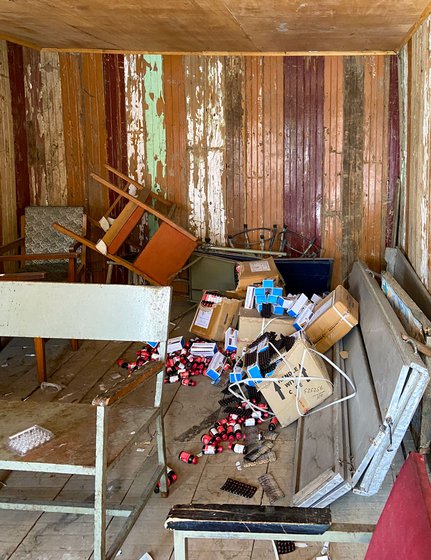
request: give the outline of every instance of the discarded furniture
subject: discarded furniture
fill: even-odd
[[[156,285],[170,285],[173,278],[180,270],[196,247],[198,242],[197,238],[179,226],[154,208],[131,195],[96,174],[90,174],[97,182],[118,194],[128,202],[108,230],[103,238],[96,244],[58,224],[53,224],[56,230],[75,239],[93,250],[103,254],[110,260],[141,276],[150,283]],[[119,247],[133,228],[138,222],[144,211],[156,217],[160,223],[156,232],[145,246],[131,262],[115,254]]]
[[[46,272],[49,281],[66,281],[74,282],[84,280],[85,276],[85,247],[80,243],[71,244],[70,239],[66,236],[53,229],[52,224],[59,221],[76,234],[86,235],[86,217],[82,207],[56,206],[34,206],[25,208],[25,214],[21,221],[21,237],[14,241],[0,247],[0,263],[9,262],[19,263],[19,272]]]
[[[331,514],[329,508],[296,508],[265,506],[247,506],[207,504],[175,505],[170,511],[164,526],[174,531],[174,546],[175,560],[187,560],[187,538],[228,538],[278,541],[283,540],[311,542],[370,543],[364,560],[391,560],[395,558],[417,560],[427,560],[431,544],[431,488],[423,456],[412,452],[404,464],[390,494],[384,509],[376,526],[360,524],[332,523]]]
[[[124,181],[123,193],[132,185],[140,195],[140,201],[146,202],[162,212],[167,218],[171,219],[176,208],[175,204],[163,196],[153,192],[150,188],[143,185],[109,165],[105,163],[104,167],[112,174]],[[105,231],[109,230],[117,218],[112,218],[111,214],[120,202],[124,201],[121,195],[118,195],[99,221],[100,227]],[[137,225],[145,210],[139,210],[132,204],[125,214],[130,217],[134,210],[136,214],[130,222]],[[126,206],[130,204],[128,202]]]
[[[72,244],[68,237],[56,231],[51,225],[59,219],[76,233],[86,235],[87,219],[83,207],[55,206],[32,206],[26,208],[21,220],[21,237],[12,242],[0,247],[0,265],[4,262],[16,262],[19,266],[17,273],[22,275],[19,280],[31,280],[44,279],[57,282],[84,282],[86,277],[86,248],[79,242]],[[36,358],[38,379],[40,383],[46,379],[46,369],[43,340],[35,338],[34,343]],[[71,346],[74,351],[78,349],[78,340],[72,339]],[[36,278],[38,274],[44,278]]]
[[[163,422],[161,405],[164,369],[164,361],[152,362],[136,372],[126,372],[117,384],[95,398],[92,404],[70,404],[58,402],[3,401],[0,408],[0,469],[82,475],[94,478],[94,501],[81,504],[11,499],[0,499],[0,509],[8,509],[94,515],[94,560],[113,559],[158,482],[161,478],[161,493],[167,493]],[[47,337],[134,341],[160,341],[160,357],[165,359],[171,296],[171,288],[164,287],[88,284],[6,282],[0,284],[0,336]],[[156,424],[157,460],[148,483],[142,489],[135,506],[109,506],[106,491],[108,473],[121,459],[124,454],[133,451],[144,430],[152,421]],[[21,456],[14,454],[6,445],[9,437],[36,424],[54,433],[53,439]],[[127,393],[156,375],[156,388],[153,407],[131,406],[119,402]],[[106,545],[106,516],[123,516],[125,522],[107,552]],[[44,313],[40,313],[40,300],[45,302]]]
[[[274,506],[237,505],[225,504],[190,504],[188,505],[177,505],[171,508],[164,526],[174,531],[174,560],[187,560],[187,543],[189,538],[210,538],[222,539],[226,538],[279,541],[332,542],[369,543],[374,525],[332,524],[330,509],[302,508],[294,508]]]
[[[230,248],[239,248],[243,250],[252,252],[255,249],[262,253],[271,254],[281,252],[282,256],[297,258],[301,257],[308,258],[312,258],[321,257],[322,251],[317,242],[316,238],[310,239],[287,228],[285,223],[279,232],[277,224],[275,224],[271,228],[267,227],[253,228],[249,229],[246,223],[244,229],[236,234],[228,236],[228,244]]]
[[[355,397],[336,407],[332,407],[301,418],[298,425],[295,458],[295,474],[293,504],[299,506],[324,507],[352,489],[356,493],[366,496],[373,495],[379,490],[411,421],[429,380],[429,373],[424,363],[402,336],[404,329],[377,282],[362,262],[356,262],[349,277],[349,290],[360,305],[359,326],[352,329],[335,350],[335,361],[340,361],[339,352],[344,349],[348,355],[341,366],[352,380],[357,392]],[[341,380],[338,396],[346,396],[346,389]],[[313,453],[320,457],[318,462],[309,460]],[[334,381],[340,382],[337,374]]]
[[[387,265],[387,271],[382,273],[382,288],[409,336],[413,338],[411,342],[421,353],[427,367],[431,368],[431,345],[427,348],[422,345],[431,344],[431,296],[400,248],[387,248],[385,252],[385,258]],[[429,453],[431,445],[431,385],[428,385],[421,402],[412,420],[411,431],[417,449],[422,453]]]
[[[235,289],[238,281],[236,270],[237,262],[252,261],[259,259],[255,255],[242,252],[238,249],[235,253],[231,248],[212,247],[204,245],[191,254],[189,270],[189,296],[191,301],[197,302],[201,300],[203,290],[209,290],[226,291]],[[279,258],[275,255],[274,260],[277,267],[286,284],[286,289],[292,293],[306,293],[310,298],[315,293],[322,293],[330,290],[333,264],[333,259],[315,258]]]

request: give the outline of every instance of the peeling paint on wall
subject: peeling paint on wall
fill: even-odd
[[[126,108],[128,168],[130,176],[140,183],[144,183],[145,173],[145,137],[144,106],[143,102],[144,94],[144,85],[141,76],[143,72],[144,59],[142,55],[125,55],[124,60],[125,98]]]
[[[190,209],[189,228],[201,239],[209,238],[212,243],[224,245],[226,237],[225,188],[224,168],[225,164],[225,135],[223,63],[219,57],[185,57],[185,80],[187,137],[187,147],[189,163],[188,178],[188,188]]]
[[[62,97],[59,60],[58,53],[50,52],[41,52],[40,64],[41,82],[41,107],[42,111],[38,116],[40,120],[40,132],[43,136],[45,149],[46,187],[48,205],[65,205],[67,201],[67,184],[65,160],[65,150],[62,109]]]
[[[399,229],[398,240],[402,248],[406,249],[406,230],[407,208],[406,201],[407,187],[408,135],[408,115],[409,111],[408,96],[408,76],[409,72],[408,65],[408,47],[406,44],[401,50],[399,54],[399,67],[400,123],[400,207]]]
[[[144,116],[146,131],[145,145],[146,149],[146,158],[147,174],[151,183],[151,187],[153,191],[160,192],[160,180],[166,176],[166,138],[163,89],[163,76],[162,55],[144,55],[145,67],[145,72],[143,77],[144,85]]]
[[[208,64],[208,77],[209,95],[206,112],[207,116],[207,144],[208,148],[207,165],[208,230],[208,235],[213,243],[224,245],[226,237],[226,216],[224,203],[225,197],[224,191],[225,145],[224,87],[223,66],[220,58],[212,58]]]

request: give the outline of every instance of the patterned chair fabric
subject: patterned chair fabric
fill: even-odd
[[[83,207],[37,206],[25,208],[25,250],[27,254],[32,254],[68,252],[73,243],[69,237],[58,232],[52,227],[53,223],[58,222],[79,235],[83,235],[83,223],[84,211]],[[47,261],[27,261],[25,268],[26,271],[43,271],[47,272],[49,281],[62,281],[67,275],[67,259],[55,259]]]

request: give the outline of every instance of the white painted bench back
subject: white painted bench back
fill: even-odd
[[[168,337],[169,316],[171,299],[171,287],[164,287],[71,283],[19,282],[0,282],[0,336],[11,337],[39,337],[44,338],[137,341],[166,341]]]

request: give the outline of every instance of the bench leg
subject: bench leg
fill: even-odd
[[[163,473],[160,479],[160,491],[161,497],[167,498],[169,492],[168,487],[167,479],[166,458],[163,419],[161,406],[162,390],[164,382],[163,380],[164,376],[164,370],[158,373],[156,380],[156,389],[154,401],[154,406],[160,408],[160,413],[156,420],[156,432],[157,444],[158,460],[159,464],[163,465],[164,467]],[[160,349],[161,355],[165,355],[166,351],[165,343],[163,343]]]
[[[36,362],[38,383],[40,384],[47,380],[46,364],[45,343],[45,339],[38,337],[34,338],[34,346],[36,358]]]
[[[174,560],[187,560],[187,548],[188,542],[186,538],[181,531],[174,530]]]
[[[103,406],[97,406],[96,441],[96,464],[94,481],[95,487],[94,510],[94,560],[104,560],[106,552],[106,492],[107,470],[107,409]]]

